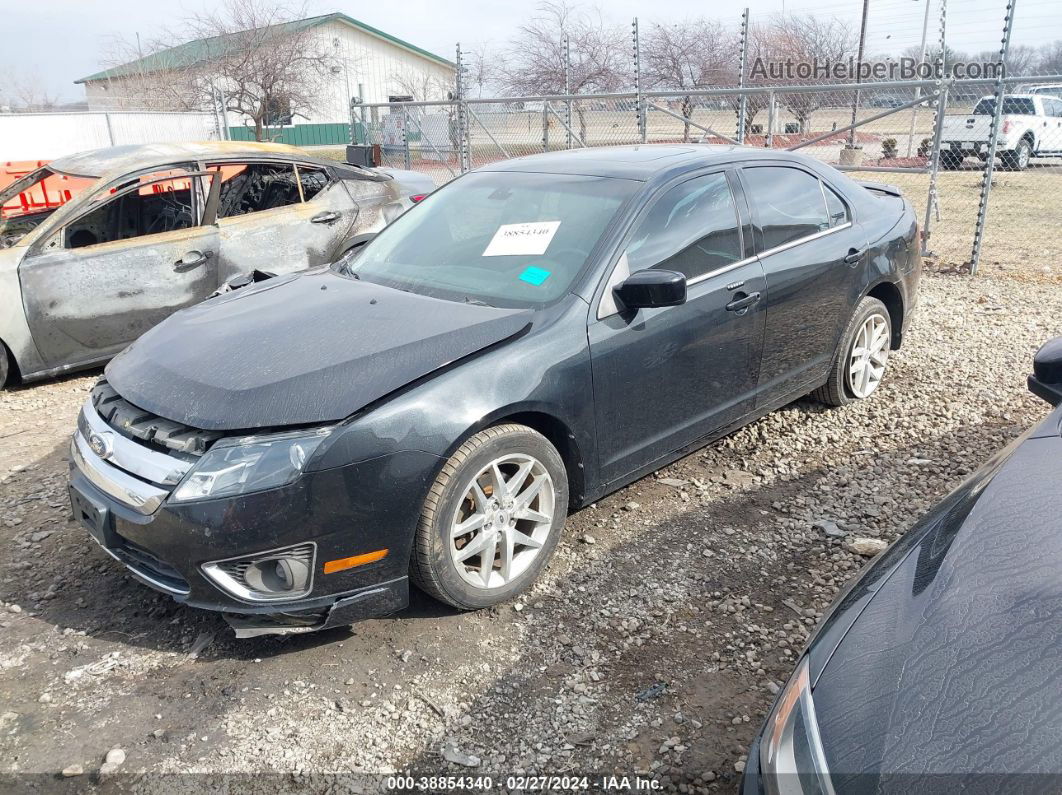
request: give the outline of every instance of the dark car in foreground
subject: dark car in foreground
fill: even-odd
[[[433,596],[465,610],[495,605],[526,589],[549,560],[568,513],[809,392],[836,406],[873,394],[908,324],[920,275],[918,228],[911,207],[893,188],[859,185],[830,167],[795,154],[734,147],[644,146],[547,154],[499,163],[465,175],[430,196],[333,268],[273,278],[184,311],[160,324],[114,360],[82,409],[72,447],[72,498],[77,514],[100,544],[142,580],[193,606],[225,611],[240,633],[314,630],[405,606],[409,578]]]
[[[750,752],[743,795],[762,793],[1057,792],[1062,788],[1062,685],[1057,656],[1062,628],[1062,413],[1062,406],[996,455],[869,566],[825,615],[790,681],[782,691]],[[1028,386],[1056,406],[1062,401],[1062,337],[1041,348]]]

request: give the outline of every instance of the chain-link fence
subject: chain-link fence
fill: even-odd
[[[498,160],[550,151],[631,144],[694,143],[733,144],[799,151],[864,179],[897,184],[916,207],[925,227],[925,252],[943,268],[970,268],[980,232],[980,249],[990,267],[1035,267],[1028,260],[1035,257],[1051,267],[1062,246],[1044,232],[1062,223],[1062,212],[1054,190],[1062,178],[1062,76],[997,80],[882,81],[858,84],[733,88],[693,91],[471,99],[464,102],[361,105],[353,107],[354,123],[365,143],[380,144],[384,165],[427,172],[439,185],[467,170]],[[989,162],[995,163],[991,183],[984,182]],[[1000,115],[995,113],[997,95],[1003,98]],[[985,212],[991,193],[992,213]]]

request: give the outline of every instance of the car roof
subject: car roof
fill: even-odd
[[[100,177],[113,172],[124,173],[168,164],[183,160],[198,160],[212,158],[279,156],[312,161],[318,160],[297,147],[274,143],[231,141],[209,141],[205,142],[183,142],[117,146],[86,151],[55,159],[47,165],[50,169],[64,174],[87,177]]]
[[[475,170],[499,172],[530,172],[607,177],[643,181],[680,171],[736,161],[765,160],[789,160],[804,163],[809,158],[781,150],[732,145],[702,144],[641,144],[639,145],[573,149],[526,156],[492,163]]]

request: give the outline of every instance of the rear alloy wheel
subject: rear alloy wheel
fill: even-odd
[[[528,427],[509,423],[484,430],[467,440],[444,466],[426,500],[418,530],[410,570],[413,581],[433,597],[464,610],[488,607],[510,599],[527,588],[548,562],[556,546],[565,518],[568,502],[567,479],[562,459],[549,441]]]
[[[828,381],[813,393],[814,397],[827,405],[840,406],[869,397],[879,386],[885,374],[892,338],[891,320],[888,311],[882,302],[876,298],[866,297],[859,304],[842,337],[842,343],[835,356]]]
[[[1022,139],[1014,150],[1004,152],[1001,157],[1001,163],[1004,169],[1020,171],[1025,170],[1028,166],[1031,158],[1032,148],[1030,142],[1026,139]]]
[[[3,342],[0,342],[0,389],[2,389],[8,382],[11,373],[10,358],[6,347]]]

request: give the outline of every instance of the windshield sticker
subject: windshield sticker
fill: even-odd
[[[545,253],[561,222],[556,221],[509,224],[500,226],[481,256],[538,256]]]
[[[551,272],[538,267],[530,266],[520,274],[519,279],[536,286],[542,285],[551,274]]]

